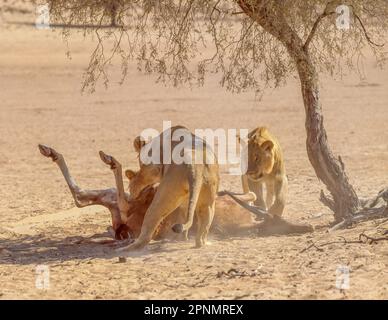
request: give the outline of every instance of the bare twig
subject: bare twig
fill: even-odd
[[[336,243],[345,244],[352,244],[361,243],[363,242],[359,239],[360,240],[348,240],[345,238],[341,236],[340,235],[341,240],[339,240],[323,243],[318,245],[314,242],[305,248],[300,251],[300,253],[303,253],[307,251],[312,248],[314,248],[318,251],[325,251],[321,248],[332,244],[338,244]]]
[[[314,36],[321,21],[326,17],[331,15],[335,13],[334,11],[329,11],[329,9],[330,5],[335,1],[332,1],[328,2],[323,13],[319,15],[314,24],[305,42],[304,46],[303,46],[305,50],[308,49],[309,45],[311,42]]]
[[[379,238],[369,236],[364,233],[361,233],[359,236],[359,241],[363,243],[371,244],[375,244],[380,241],[388,241],[388,236],[386,237],[377,237]]]
[[[340,243],[341,244],[375,244],[380,241],[388,241],[388,236],[382,237],[373,237],[368,235],[363,232],[359,235],[357,240],[348,240],[344,237],[340,236],[341,240],[337,240],[318,244],[315,242],[313,242],[309,245],[300,251],[300,253],[303,253],[307,251],[312,248],[314,248],[318,251],[322,252],[323,251],[322,247],[328,246],[328,245]],[[388,229],[387,232],[382,235],[388,234]]]
[[[353,13],[355,17],[359,22],[361,26],[364,33],[365,37],[370,44],[377,47],[384,47],[384,44],[378,44],[373,41],[370,37],[364,25],[364,24],[359,16],[354,12]]]

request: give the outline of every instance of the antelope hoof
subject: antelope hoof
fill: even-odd
[[[104,153],[103,151],[99,151],[99,154],[101,159],[105,164],[110,165],[110,167],[112,170],[116,168],[115,162],[113,157]]]
[[[40,144],[38,146],[41,154],[46,157],[50,157],[53,161],[56,161],[58,158],[58,153],[53,149],[47,146]]]

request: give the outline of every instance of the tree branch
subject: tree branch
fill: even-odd
[[[323,190],[321,190],[320,197],[320,201],[332,211],[335,212],[336,210],[336,208],[334,200],[328,196],[326,196]]]
[[[333,1],[329,1],[331,2],[328,2],[325,8],[325,9],[321,15],[319,15],[312,28],[303,47],[304,49],[308,49],[308,47],[312,40],[315,34],[319,24],[324,18],[331,15],[335,13],[335,11],[333,11],[329,10],[330,6],[335,2]]]
[[[384,44],[378,44],[373,41],[370,37],[361,19],[356,13],[354,10],[353,13],[355,17],[359,22],[361,26],[365,36],[366,40],[372,45],[378,47],[384,47]]]

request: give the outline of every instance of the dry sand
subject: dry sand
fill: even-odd
[[[261,100],[256,100],[253,93],[232,94],[219,87],[216,78],[209,77],[205,87],[191,90],[170,88],[155,84],[154,78],[139,74],[132,65],[127,80],[123,86],[116,84],[121,75],[118,67],[111,67],[112,81],[108,90],[99,86],[93,95],[80,93],[82,75],[93,47],[92,39],[75,35],[70,41],[71,61],[65,56],[66,47],[58,31],[37,30],[30,26],[9,24],[4,21],[33,21],[31,15],[18,12],[3,12],[0,16],[0,213],[0,298],[46,299],[69,298],[81,299],[120,298],[128,299],[227,298],[266,299],[283,298],[297,299],[388,298],[388,240],[374,245],[336,243],[323,247],[321,251],[314,248],[300,252],[314,241],[318,243],[339,240],[341,236],[354,241],[362,231],[374,235],[377,231],[376,222],[361,223],[352,229],[326,234],[332,215],[318,200],[321,185],[308,162],[305,147],[304,112],[298,82],[292,78],[284,88],[267,90]],[[315,233],[301,236],[237,237],[226,239],[212,239],[212,244],[202,249],[193,249],[194,239],[187,242],[164,242],[151,244],[148,251],[119,263],[111,245],[83,241],[88,237],[98,234],[105,235],[111,220],[108,211],[98,207],[76,209],[62,176],[54,164],[40,155],[36,144],[45,143],[63,153],[75,179],[83,188],[103,188],[114,186],[113,175],[99,159],[98,149],[114,154],[127,167],[136,167],[136,157],[131,147],[132,139],[145,127],[161,129],[163,119],[195,128],[251,128],[266,124],[279,139],[284,149],[290,186],[286,217],[311,223],[316,227]],[[335,80],[323,76],[321,95],[329,141],[335,153],[341,155],[351,181],[361,196],[371,197],[388,184],[388,71],[377,69],[371,57],[367,56],[364,68],[368,78],[362,83],[357,75]],[[37,265],[48,265],[50,272],[50,289],[42,290],[35,287]],[[350,267],[350,288],[342,291],[336,288],[336,269],[342,265]],[[222,174],[222,189],[240,190],[239,178]]]

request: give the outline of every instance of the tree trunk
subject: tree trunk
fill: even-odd
[[[360,202],[355,191],[349,182],[341,158],[336,159],[333,155],[328,144],[326,133],[323,122],[322,110],[319,101],[319,93],[318,76],[314,67],[311,62],[307,51],[304,49],[304,56],[295,56],[295,61],[300,79],[302,92],[306,115],[306,119],[305,124],[307,136],[306,144],[308,156],[317,176],[326,186],[333,198],[331,202],[322,193],[322,198],[326,203],[334,212],[335,220],[339,221],[352,215],[360,209]]]
[[[336,159],[333,155],[328,145],[326,133],[323,123],[323,119],[321,107],[319,101],[319,94],[318,75],[310,58],[308,51],[302,40],[294,30],[289,26],[278,1],[262,1],[258,0],[254,2],[246,0],[238,0],[238,4],[245,13],[259,24],[265,31],[269,33],[281,42],[286,48],[289,54],[294,61],[297,68],[301,84],[302,93],[306,115],[305,125],[307,134],[307,139],[306,143],[308,156],[318,178],[325,184],[334,199],[328,199],[322,192],[321,197],[321,201],[333,211],[337,222],[350,217],[360,209],[361,205],[356,193],[350,184],[344,170],[344,166],[340,158]]]

